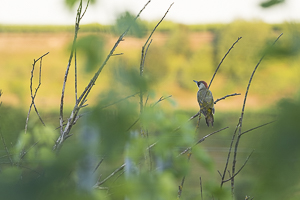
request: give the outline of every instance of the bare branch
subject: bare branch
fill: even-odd
[[[234,46],[242,37],[238,37],[238,38],[229,49],[222,59],[218,66],[217,67],[209,84],[208,89],[209,89],[216,74],[222,63],[226,57],[233,48]]]
[[[4,138],[2,132],[0,128],[0,134],[3,145],[5,149],[7,155],[10,163],[12,167],[13,164],[13,161],[10,154],[8,149]]]
[[[184,176],[181,182],[181,185],[179,187],[178,194],[178,198],[180,198],[182,193],[184,183],[185,179],[186,176]],[[188,162],[190,160],[191,154],[192,153],[188,154]]]
[[[230,127],[228,127],[227,125],[227,127],[220,129],[209,134],[200,139],[194,146],[202,142],[208,137],[214,134],[224,130]]]
[[[130,95],[124,98],[118,100],[114,102],[104,106],[99,109],[103,109],[118,103],[129,98],[133,97],[141,92],[137,92],[137,93]]]
[[[202,184],[201,175],[199,179],[200,179],[200,188],[201,196],[201,200],[203,200],[203,195],[202,188]]]
[[[222,175],[220,171],[218,169],[217,171],[221,178],[222,178]]]
[[[128,131],[138,122],[140,118],[139,118],[126,130]]]
[[[74,50],[75,52],[75,101],[76,103],[78,99],[77,94],[77,88],[78,90],[77,85],[77,79],[78,81],[77,76],[77,57],[76,46]]]
[[[80,21],[82,19],[86,12],[90,2],[90,0],[88,0],[86,7],[83,13],[80,18]],[[82,1],[81,2],[82,4]]]
[[[82,5],[82,0],[81,0],[79,6],[77,10],[77,14],[76,18],[75,27],[74,40],[73,38],[72,48],[70,54],[68,64],[65,73],[63,83],[61,98],[60,107],[60,125],[61,129],[60,130],[60,135],[63,137],[59,140],[62,141],[65,136],[64,137],[63,124],[63,119],[64,101],[64,97],[66,84],[69,73],[69,71],[73,57],[74,52],[76,47],[76,42],[79,30],[79,25],[82,18],[81,19]]]
[[[231,178],[224,180],[222,180],[223,183],[227,182],[231,180],[237,175],[240,173],[240,172],[244,167],[248,161],[251,155],[253,154],[254,150],[253,150],[247,158],[244,163],[238,171],[232,176],[229,177]]]
[[[200,111],[197,113],[188,120],[189,121],[197,117],[200,113]]]
[[[102,162],[103,162],[104,158],[102,158],[97,165],[94,170],[93,173],[95,173],[97,169],[98,169]]]
[[[226,162],[223,173],[224,174],[220,177],[222,177],[221,186],[222,188],[223,182],[224,178],[225,180],[226,170],[227,172],[230,157],[232,148],[233,146],[234,140],[236,136],[236,135],[239,125],[240,122],[239,122],[236,127],[234,133],[232,137],[231,143],[228,151],[228,154]]]
[[[242,135],[242,124],[245,108],[247,97],[252,80],[257,69],[261,62],[264,58],[268,51],[261,57],[261,58],[255,67],[252,73],[248,83],[245,95],[242,109],[241,116],[239,120],[239,132],[235,145],[233,161],[232,168],[232,174],[235,174],[235,167],[236,163],[237,151],[240,139]],[[234,176],[231,180],[231,183],[232,195],[234,195]],[[284,33],[281,33],[274,42],[269,48],[270,49],[279,39],[283,34]]]
[[[218,99],[214,102],[215,105],[218,101],[223,100],[228,97],[239,95],[241,95],[241,93],[233,93],[235,94],[230,94]]]
[[[172,95],[168,95],[170,96],[164,97],[163,96],[159,98],[159,100],[152,105],[150,106],[153,107],[159,103],[160,102],[164,100],[172,97]]]
[[[119,53],[117,54],[113,54],[110,56],[116,56],[123,55],[123,53]]]
[[[236,134],[237,131],[240,126],[240,120],[238,124],[239,125],[237,125],[234,133],[232,139],[228,153],[227,159],[224,170],[223,175],[221,175],[222,178],[221,185],[222,188],[223,183],[228,182],[223,180],[225,180],[225,176],[229,162],[229,158],[230,158],[231,151],[233,144]],[[272,121],[267,123],[266,123],[256,127],[250,129],[241,133],[240,135],[242,135],[246,133],[256,129],[272,123],[276,121]],[[228,179],[231,180],[231,179],[232,178]]]
[[[193,147],[202,142],[207,138],[215,134],[216,133],[217,133],[226,129],[230,127],[226,127],[221,129],[220,129],[209,134],[208,134],[199,140],[191,147],[189,147],[187,148],[178,155],[179,156],[184,154],[193,148]]]
[[[154,39],[151,39],[147,47],[144,55],[143,58],[142,62],[142,66],[144,66],[145,61],[148,50],[153,40]]]
[[[23,149],[21,153],[20,152],[20,157],[18,165],[19,167],[21,162],[25,156],[29,151],[30,150],[40,142],[38,141],[36,142],[27,149],[27,151]]]
[[[262,60],[263,60],[265,56],[268,52],[268,50],[261,58],[255,67],[253,71],[249,80],[245,95],[243,104],[241,116],[241,120],[243,120],[243,117],[246,103],[247,97],[251,83],[255,73]],[[283,34],[284,33],[281,33],[274,42],[271,47],[276,43]],[[241,125],[242,127],[242,124]]]
[[[164,15],[154,28],[146,41],[143,47],[142,48],[141,54],[140,67],[140,74],[141,78],[143,76],[144,66],[145,61],[148,50],[150,45],[152,41],[152,38],[149,44],[148,43],[149,41],[156,29],[163,20],[169,11],[173,4],[173,2],[165,13]],[[143,107],[143,91],[144,93],[142,86],[140,89],[140,116],[142,113],[144,108]],[[140,129],[142,135],[143,130],[142,126]],[[146,52],[145,49],[145,47],[146,48]],[[146,47],[147,46],[147,49]]]
[[[97,188],[108,180],[115,175],[115,174],[124,169],[125,165],[125,163],[113,172],[107,177],[102,181],[100,182],[98,182],[92,187]]]
[[[241,133],[241,135],[242,135],[253,130],[257,129],[272,123],[276,121],[276,120],[269,122],[258,126],[250,129]]]
[[[143,45],[143,50],[147,44],[155,31],[162,21],[163,21],[170,9],[173,5],[175,3],[172,3],[167,10],[164,15],[154,28],[148,38],[147,41],[146,40],[144,47]]]
[[[158,103],[168,98],[172,97],[172,95],[167,96],[169,97],[162,97],[164,96],[160,97],[160,99],[152,105],[150,106],[152,107],[156,106]],[[138,118],[127,130],[127,131],[131,129],[139,120],[141,118]],[[148,99],[147,97],[146,104]],[[138,94],[137,92],[136,94]]]
[[[25,133],[27,132],[29,117],[32,107],[33,106],[40,120],[45,127],[45,124],[40,116],[34,101],[36,97],[38,91],[41,85],[41,77],[42,59],[43,57],[49,54],[49,52],[47,52],[36,60],[34,58],[34,61],[32,65],[31,75],[30,80],[30,87],[31,99],[31,103],[29,107],[29,109],[26,120],[25,127]],[[35,66],[38,61],[40,61],[39,76],[39,82],[35,90],[35,92],[33,92],[33,82],[34,72]]]

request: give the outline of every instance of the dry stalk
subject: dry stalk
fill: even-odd
[[[222,59],[218,66],[217,67],[215,71],[209,84],[208,89],[209,89],[216,74],[222,63],[226,57],[233,48],[234,46],[242,37],[238,37],[238,38],[229,49]]]
[[[0,136],[4,147],[8,158],[9,160],[10,165],[12,166],[13,165],[13,161],[10,153],[7,146],[4,138],[2,132],[0,128]]]
[[[245,108],[248,94],[252,80],[256,71],[262,60],[263,60],[265,56],[268,51],[261,57],[261,58],[255,67],[252,73],[248,83],[245,95],[242,109],[241,116],[239,120],[238,129],[239,130],[237,139],[235,144],[233,161],[232,166],[232,172],[231,172],[233,176],[231,179],[231,183],[232,195],[234,195],[234,178],[236,163],[237,152],[240,139],[243,134],[242,133],[242,125]],[[274,42],[271,47],[277,42],[282,35],[281,33]]]
[[[47,52],[36,60],[34,58],[34,61],[32,65],[31,75],[30,80],[30,88],[31,98],[31,102],[27,116],[25,126],[25,133],[27,132],[28,126],[29,117],[32,107],[33,106],[40,120],[45,127],[45,124],[42,119],[38,111],[34,101],[35,101],[36,96],[39,89],[41,85],[41,77],[42,61],[43,57],[49,54],[49,52]],[[39,76],[39,82],[33,93],[33,82],[34,72],[35,66],[38,61],[40,61]]]

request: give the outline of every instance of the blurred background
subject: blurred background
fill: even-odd
[[[153,36],[153,42],[147,56],[145,73],[155,84],[157,95],[166,94],[172,94],[181,109],[194,109],[198,106],[195,100],[196,87],[192,79],[209,81],[218,64],[233,43],[239,37],[243,37],[226,59],[216,77],[211,87],[216,99],[231,93],[243,93],[252,71],[265,49],[281,33],[285,34],[263,62],[254,80],[248,102],[248,106],[254,109],[269,105],[283,97],[291,96],[297,92],[299,83],[298,53],[299,31],[297,22],[300,18],[296,10],[300,5],[299,1],[293,0],[285,1],[268,7],[264,6],[267,2],[250,0],[241,2],[233,0],[225,1],[190,1],[175,2],[165,19]],[[29,104],[29,79],[33,60],[47,52],[51,52],[44,60],[43,77],[49,76],[51,79],[44,78],[37,101],[44,108],[57,108],[64,72],[66,67],[73,35],[73,25],[75,21],[76,1],[6,1],[0,9],[0,84],[4,94],[2,100],[5,104],[22,107]],[[92,3],[81,22],[83,25],[80,30],[79,39],[87,35],[94,35],[98,42],[97,52],[99,59],[103,59],[107,54],[119,35],[123,32],[125,28],[144,5],[144,1],[110,1],[100,0]],[[135,26],[118,48],[116,53],[124,53],[124,55],[111,59],[103,77],[97,86],[98,92],[110,86],[108,80],[117,62],[125,63],[127,67],[136,67],[139,63],[141,48],[152,29],[168,8],[172,1],[157,2],[153,1],[141,15]],[[227,101],[218,102],[218,110],[240,110],[242,97],[234,97]],[[84,86],[89,79],[88,73],[93,74],[95,70],[81,67],[80,85]],[[85,62],[83,57],[79,62]]]
[[[219,176],[215,171],[223,169],[232,135],[239,118],[247,85],[252,72],[259,60],[278,36],[284,34],[268,53],[260,65],[253,79],[248,96],[243,127],[246,130],[276,119],[281,122],[269,128],[265,127],[246,134],[240,145],[239,154],[239,167],[252,150],[257,149],[237,181],[237,199],[244,199],[246,194],[275,199],[297,199],[299,192],[299,184],[294,173],[290,176],[279,172],[289,172],[286,163],[290,165],[299,164],[299,149],[294,141],[299,141],[298,121],[300,72],[300,27],[299,0],[215,0],[207,1],[191,0],[165,1],[152,0],[115,51],[118,56],[112,56],[101,73],[88,99],[89,107],[101,110],[102,106],[133,94],[140,90],[135,81],[139,68],[142,47],[153,29],[169,7],[174,2],[166,17],[152,36],[152,42],[146,56],[144,75],[149,99],[148,106],[155,102],[162,96],[173,96],[161,104],[162,110],[166,111],[166,118],[179,114],[185,114],[180,123],[197,113],[199,108],[196,98],[197,88],[193,80],[204,80],[209,83],[216,68],[223,57],[238,37],[242,37],[223,62],[210,88],[215,99],[234,93],[242,94],[218,102],[215,106],[215,128],[206,128],[202,119],[200,138],[209,133],[225,126],[231,126],[228,130],[214,136],[203,143],[203,151],[211,157],[215,164],[213,173]],[[49,51],[50,53],[42,59],[42,83],[35,101],[43,120],[58,128],[59,108],[63,80],[69,57],[73,39],[76,11],[79,1],[73,0],[53,0],[49,1],[33,0],[16,0],[3,2],[0,8],[0,58],[1,122],[1,129],[11,149],[19,142],[19,135],[24,129],[26,116],[31,102],[30,93],[30,77],[33,61]],[[84,89],[119,37],[132,22],[137,13],[141,10],[147,1],[133,0],[92,0],[86,13],[81,22],[77,45],[78,83],[78,93]],[[192,171],[187,175],[187,191],[198,191],[198,172],[208,169],[191,160]],[[65,112],[70,112],[74,105],[74,69],[71,68],[65,96]],[[129,116],[123,116],[129,123],[123,126],[128,128],[138,115],[137,106],[133,107]],[[277,191],[292,186],[297,188],[289,193],[292,197],[287,198],[286,193],[274,197]],[[32,113],[28,130],[40,132],[34,128],[39,122],[36,116]],[[111,169],[120,165],[121,161],[104,165],[103,174],[109,174]],[[33,89],[38,85],[38,62],[34,74]],[[275,177],[282,183],[288,178],[289,185],[276,184]],[[85,132],[84,119],[79,129],[74,132]],[[212,173],[204,173],[204,179],[211,179]],[[131,100],[138,105],[138,95]],[[193,199],[195,195],[190,193],[186,198]],[[120,107],[125,113],[128,108]],[[196,125],[196,119],[192,124],[193,129]],[[0,151],[5,154],[3,145]],[[295,155],[287,158],[286,155]],[[261,170],[257,172],[258,165]]]

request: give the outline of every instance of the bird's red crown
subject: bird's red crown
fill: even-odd
[[[204,84],[207,89],[208,87],[208,86],[206,82],[204,81],[199,81],[199,83],[202,82]]]

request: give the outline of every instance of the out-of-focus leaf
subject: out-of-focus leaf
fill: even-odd
[[[99,36],[94,35],[90,35],[79,39],[77,42],[76,47],[77,47],[77,51],[81,53],[85,56],[86,61],[86,65],[85,68],[86,72],[92,72],[98,65],[103,59],[104,55],[104,48],[105,42],[103,38]]]
[[[282,3],[286,2],[284,1],[286,0],[271,0],[264,2],[259,5],[264,8],[268,8],[275,5]]]
[[[130,13],[128,11],[124,13],[123,13],[117,18],[115,28],[115,33],[118,35],[122,34],[130,25],[130,31],[129,29],[128,35],[131,35],[140,38],[144,37],[146,34],[146,30],[147,30],[146,26],[140,19],[134,20],[135,18],[135,16]]]
[[[282,100],[278,106],[279,110],[280,108],[278,119],[265,135],[260,152],[256,160],[255,165],[257,168],[257,190],[255,196],[261,199],[288,199],[296,193],[297,189],[297,185],[299,185],[300,176],[297,172],[300,166],[300,159],[299,161],[300,153],[299,146],[300,136],[299,132],[300,128],[299,118],[300,108],[300,99],[296,100]]]

